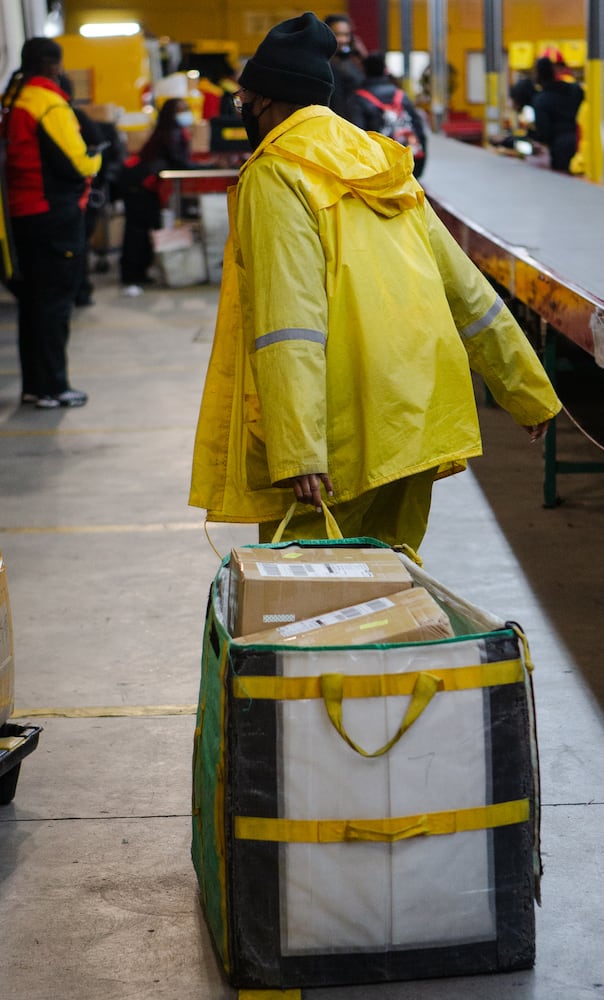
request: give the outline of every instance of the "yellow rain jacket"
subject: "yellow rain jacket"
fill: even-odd
[[[527,339],[499,297],[441,224],[412,174],[411,151],[380,135],[361,131],[320,105],[298,110],[265,138],[241,171],[237,186],[229,191],[230,237],[227,243],[215,337],[201,407],[195,445],[190,503],[207,509],[209,521],[260,522],[282,518],[291,502],[291,489],[271,484],[306,473],[329,472],[338,504],[376,487],[437,466],[439,476],[462,469],[466,459],[482,452],[470,367],[482,375],[496,400],[520,425],[534,425],[554,416],[561,406]]]

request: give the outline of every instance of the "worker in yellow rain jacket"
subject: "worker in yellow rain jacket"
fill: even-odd
[[[414,177],[411,151],[384,136],[359,130],[329,110],[334,35],[314,14],[306,13],[272,28],[242,72],[237,100],[253,151],[229,197],[230,225],[215,336],[197,428],[190,503],[207,509],[208,521],[260,522],[260,540],[269,541],[294,497],[310,505],[293,518],[284,537],[323,537],[320,500],[327,498],[344,536],[372,535],[392,544],[420,545],[426,527],[434,478],[462,469],[467,459],[482,452],[470,368],[482,375],[497,402],[536,439],[559,410],[559,402],[538,359],[507,308],[436,217]]]

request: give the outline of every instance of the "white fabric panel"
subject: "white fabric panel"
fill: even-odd
[[[396,843],[288,844],[281,847],[282,943],[284,953],[338,949],[376,949],[399,945],[418,946],[489,938],[495,935],[489,868],[489,835],[485,830],[451,836],[418,837]],[[489,732],[482,690],[437,694],[417,721],[388,754],[369,760],[354,752],[332,727],[322,700],[282,702],[279,707],[281,762],[280,787],[280,815],[289,818],[383,818],[486,804],[485,732]],[[323,651],[312,654],[288,650],[278,657],[283,676],[304,676],[328,673],[381,674],[480,663],[480,644],[469,641],[385,650]],[[379,748],[395,733],[410,701],[409,697],[350,699],[343,704],[344,725],[352,738],[369,752]]]

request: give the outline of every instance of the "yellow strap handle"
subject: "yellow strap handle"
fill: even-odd
[[[321,844],[351,842],[366,840],[374,842],[394,842],[419,836],[451,835],[455,833],[487,829],[527,822],[532,814],[529,798],[494,804],[425,814],[376,818],[294,820],[285,818],[268,818],[235,816],[234,830],[236,839],[262,841],[278,843],[306,843]]]
[[[321,676],[321,690],[330,721],[343,740],[354,750],[361,755],[368,758],[374,758],[385,754],[400,740],[403,735],[418,718],[427,706],[437,691],[442,690],[443,686],[442,678],[437,677],[427,672],[420,672],[417,677],[406,713],[396,733],[384,746],[373,752],[366,751],[354,742],[348,734],[344,726],[342,716],[342,707],[344,680],[343,674],[326,674]]]
[[[429,821],[428,816],[423,815],[416,820],[391,830],[386,830],[375,825],[368,824],[363,826],[350,822],[346,824],[345,835],[345,841],[361,841],[395,843],[404,839],[409,839],[423,835],[430,835],[432,832]]]
[[[344,538],[333,515],[323,500],[321,502],[322,510],[324,515],[327,539],[334,540]],[[298,505],[298,501],[294,501],[285,515],[278,527],[272,539],[272,545],[281,541],[284,532],[292,517]]]

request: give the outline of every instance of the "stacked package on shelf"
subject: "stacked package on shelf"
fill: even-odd
[[[205,916],[231,982],[240,988],[277,989],[389,981],[528,968],[534,961],[534,890],[539,871],[536,751],[529,678],[521,632],[456,597],[404,557],[377,542],[372,546],[346,541],[235,549],[214,580],[207,614],[194,759],[193,853]]]

